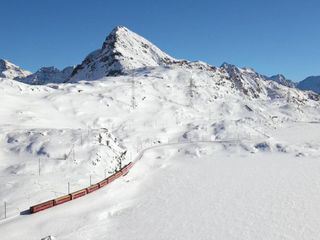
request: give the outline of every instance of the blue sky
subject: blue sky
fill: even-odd
[[[117,25],[123,25],[143,36],[174,57],[192,60],[202,60],[218,67],[224,61],[241,66],[247,66],[252,67],[261,73],[269,75],[281,73],[294,80],[300,80],[310,75],[320,75],[320,30],[319,23],[320,1],[316,0],[301,1],[277,0],[231,0],[227,1],[191,0],[163,0],[159,1],[143,0],[120,0],[116,1],[88,0],[4,0],[0,2],[1,9],[0,16],[1,24],[0,47],[0,58],[5,58],[33,72],[42,66],[55,66],[59,68],[80,63],[89,52],[101,47],[102,43],[109,32]]]

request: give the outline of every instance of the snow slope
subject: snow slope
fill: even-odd
[[[296,157],[292,154],[264,152],[250,153],[237,144],[228,143],[189,144],[160,147],[147,152],[128,175],[106,188],[80,199],[34,215],[26,215],[1,223],[0,230],[4,239],[39,239],[50,235],[60,240],[73,239],[149,239],[239,239],[243,240],[264,239],[317,239],[320,233],[318,228],[320,209],[317,204],[320,200],[318,178],[319,164],[318,157]]]
[[[254,89],[250,92],[246,90],[247,77],[239,78],[243,83],[244,88],[237,88],[223,69],[205,71],[199,68],[201,64],[188,65],[184,66],[158,67],[135,71],[126,76],[104,78],[99,81],[86,81],[73,84],[64,84],[41,86],[33,86],[6,79],[0,81],[0,101],[4,106],[0,114],[1,130],[1,148],[2,164],[0,168],[0,175],[10,183],[0,186],[0,198],[15,207],[8,212],[11,217],[31,204],[64,194],[67,190],[67,182],[71,182],[74,190],[88,184],[90,174],[95,182],[104,177],[106,168],[109,175],[115,167],[114,156],[121,154],[126,148],[128,152],[127,161],[144,147],[160,143],[197,141],[202,140],[210,141],[219,140],[250,139],[251,143],[245,147],[250,152],[265,149],[280,152],[288,147],[271,138],[268,130],[276,127],[283,122],[294,121],[319,121],[319,102],[310,99],[307,93],[279,85],[271,81],[262,81],[259,86],[260,90]],[[108,152],[109,147],[99,142],[99,135],[104,133],[107,128],[118,140],[114,143],[119,146]],[[41,175],[38,174],[39,157],[42,165]],[[299,147],[290,151],[299,154]],[[132,92],[134,88],[134,105],[132,105]],[[194,82],[190,92],[190,79]],[[75,157],[70,152],[74,149]]]

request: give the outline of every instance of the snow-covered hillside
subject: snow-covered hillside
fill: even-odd
[[[6,78],[13,79],[21,77],[25,77],[31,74],[32,73],[28,71],[23,69],[8,61],[9,60],[0,59],[0,78]]]
[[[290,124],[282,126],[281,131],[277,136],[281,141],[285,137],[290,138],[290,144],[304,145],[311,153],[314,149],[313,156],[294,155],[288,151],[276,152],[272,148],[250,153],[244,145],[233,142],[191,143],[163,146],[147,151],[128,175],[107,187],[78,200],[30,216],[25,215],[3,222],[0,226],[0,232],[3,240],[22,239],[44,239],[49,236],[57,240],[90,239],[144,239],[170,239],[187,240],[212,238],[248,240],[265,239],[281,240],[285,237],[289,239],[317,239],[320,233],[318,226],[320,209],[318,205],[319,199],[319,156],[319,134],[306,135],[302,138],[300,132],[308,129],[315,134],[320,126],[316,124]],[[311,149],[309,144],[310,140],[314,141]],[[293,139],[299,135],[299,142]]]
[[[58,193],[65,193],[68,179],[72,179],[74,186],[81,186],[82,182],[88,183],[88,175],[95,175],[97,180],[102,178],[105,170],[114,168],[113,155],[108,153],[108,147],[97,142],[98,136],[107,129],[116,137],[119,146],[130,151],[127,161],[144,147],[160,143],[177,142],[247,139],[251,141],[246,147],[249,151],[267,148],[282,151],[286,146],[272,139],[268,132],[282,122],[293,121],[319,121],[319,102],[311,99],[308,93],[285,87],[272,81],[263,81],[256,85],[252,85],[251,79],[246,78],[249,70],[233,69],[241,73],[237,84],[233,82],[224,68],[206,71],[200,69],[201,64],[193,65],[149,68],[132,72],[128,76],[108,77],[97,81],[41,86],[31,86],[11,80],[1,80],[0,85],[0,100],[4,106],[0,114],[2,147],[1,148],[2,163],[1,174],[13,184],[1,186],[2,198],[22,210],[29,204],[54,196]],[[38,158],[44,166],[41,175],[37,177]],[[73,148],[75,152],[75,160],[68,156]],[[22,193],[28,191],[28,200],[24,199]],[[31,182],[44,186],[36,189]],[[21,180],[26,184],[20,185]],[[75,169],[69,174],[70,169]],[[118,155],[122,152],[116,151]]]
[[[0,78],[0,176],[4,184],[0,185],[0,202],[7,202],[7,216],[12,218],[0,223],[0,239],[40,239],[49,235],[62,239],[103,239],[107,236],[111,239],[201,239],[215,235],[222,239],[280,239],[284,236],[293,237],[292,229],[299,229],[305,218],[308,223],[305,234],[299,239],[311,239],[318,235],[316,227],[318,220],[313,214],[320,214],[320,210],[303,207],[318,202],[318,196],[311,193],[317,189],[309,187],[317,180],[319,145],[320,100],[317,94],[282,85],[249,68],[240,68],[230,64],[214,67],[202,62],[191,62],[172,58],[143,38],[123,27],[118,27],[109,36],[101,49],[89,55],[83,63],[75,68],[70,81],[65,83],[48,74],[44,85],[32,85],[6,78]],[[129,175],[107,188],[63,206],[30,216],[25,215],[25,210],[32,204],[65,194],[69,182],[73,191],[97,181],[112,173],[117,165],[116,157],[127,151],[125,162],[132,160],[145,148],[149,148]],[[28,83],[33,83],[41,71],[30,76]],[[308,197],[302,197],[298,191],[302,191]],[[166,224],[169,218],[173,227]],[[0,208],[0,217],[5,213]],[[176,230],[180,225],[182,232]]]

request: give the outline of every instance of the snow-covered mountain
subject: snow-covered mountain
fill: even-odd
[[[19,77],[15,79],[17,80],[24,83],[36,85],[41,85],[51,83],[62,83],[68,80],[69,79],[74,68],[75,67],[67,67],[61,71],[58,69],[54,67],[42,67],[36,72],[35,73],[25,77]]]
[[[128,70],[146,67],[163,65],[175,61],[174,59],[144,38],[126,28],[126,27],[119,26],[114,29],[106,39],[103,44],[101,49],[96,50],[88,55],[81,64],[76,67],[72,74],[71,81],[82,80],[93,80],[101,78],[105,76],[112,76],[122,74]]]
[[[67,67],[60,71],[60,70],[54,67],[44,67],[40,68],[37,72],[33,73],[29,71],[25,70],[18,66],[8,61],[9,60],[0,59],[0,78],[13,79],[27,84],[36,85],[41,85],[51,83],[63,83],[69,79],[75,67]]]
[[[269,79],[274,81],[282,85],[293,88],[296,87],[297,84],[291,80],[287,79],[284,75],[280,74],[276,74],[278,75],[274,75],[268,78]]]
[[[251,96],[255,98],[258,98],[263,91],[263,85],[265,80],[264,76],[254,71],[253,69],[249,68],[240,68],[234,65],[226,63],[223,63],[220,68],[222,71],[227,73],[227,77],[226,78],[231,81],[236,89],[242,92],[246,95]]]
[[[18,78],[25,77],[31,74],[32,73],[28,71],[21,68],[22,67],[17,66],[9,61],[4,59],[0,59],[0,77],[2,78],[6,78],[13,79]]]
[[[68,181],[68,175],[64,176],[64,171],[80,170],[71,174],[76,184],[85,183],[90,172],[95,173],[98,180],[102,177],[106,168],[114,167],[113,154],[104,155],[110,146],[101,143],[100,138],[107,128],[114,137],[114,143],[122,149],[134,153],[150,145],[171,142],[182,142],[206,140],[211,141],[229,140],[238,138],[245,139],[250,138],[251,144],[243,143],[244,148],[251,152],[261,148],[283,149],[269,139],[270,131],[284,122],[293,121],[320,121],[319,115],[320,109],[319,94],[288,87],[273,81],[268,81],[267,77],[250,68],[241,68],[224,62],[219,68],[200,61],[194,62],[183,60],[176,60],[140,36],[123,27],[117,27],[107,38],[101,49],[89,55],[83,63],[74,69],[70,67],[61,71],[53,67],[43,68],[31,75],[24,78],[18,78],[20,82],[10,79],[0,79],[0,101],[2,105],[0,116],[0,154],[4,163],[0,168],[0,175],[9,177],[13,174],[22,174],[16,178],[24,181],[27,174],[34,174],[40,156],[47,166],[43,174],[47,174],[48,181],[62,184]],[[45,200],[55,189],[43,195],[37,195],[37,189],[30,188],[26,185],[21,185],[13,190],[11,186],[0,186],[0,197],[12,192],[9,201],[25,206],[25,202],[16,199],[16,194],[30,193],[31,202],[38,200]],[[70,155],[71,150],[76,151],[71,161],[64,161],[65,154]],[[59,177],[52,177],[52,171],[61,170]],[[289,150],[297,154],[298,150]],[[87,172],[87,176],[78,173]]]
[[[269,84],[271,89],[262,88],[267,80],[271,80],[281,85],[291,88],[298,88],[304,90],[312,90],[319,93],[320,89],[317,77],[310,77],[297,84],[292,81],[287,79],[281,74],[279,74],[269,77],[259,73],[250,68],[240,68],[232,64],[224,63],[218,68],[202,62],[192,62],[184,60],[177,60],[161,50],[156,46],[141,36],[122,26],[118,26],[108,35],[101,48],[92,52],[85,58],[83,62],[75,67],[68,67],[62,70],[52,67],[44,67],[33,74],[20,68],[9,62],[4,60],[0,61],[1,72],[0,76],[20,81],[29,84],[38,84],[38,85],[50,83],[76,82],[80,80],[97,80],[107,76],[115,76],[128,74],[133,70],[144,68],[146,69],[159,66],[176,67],[183,67],[191,69],[196,69],[208,72],[212,74],[219,74],[232,82],[232,87],[252,97],[256,98],[260,97],[262,93],[273,92],[273,85]],[[274,88],[279,88],[276,84]],[[316,97],[311,94],[314,99]]]
[[[298,83],[297,87],[302,90],[310,90],[320,94],[320,76],[311,76],[309,77],[308,77],[302,81]]]
[[[253,222],[261,223],[261,212],[271,213],[265,221],[272,222],[275,218],[274,212],[283,213],[283,202],[287,201],[289,195],[278,195],[288,188],[300,207],[313,206],[319,201],[313,190],[314,182],[318,175],[320,150],[319,139],[320,106],[319,95],[280,84],[250,68],[241,68],[224,62],[219,68],[200,61],[194,62],[174,59],[143,38],[123,27],[118,27],[108,37],[102,48],[89,55],[84,62],[75,69],[69,68],[60,71],[54,68],[44,68],[26,78],[19,78],[20,82],[9,77],[0,79],[0,158],[0,175],[4,184],[0,184],[0,203],[8,202],[7,216],[13,218],[0,224],[0,235],[4,240],[23,239],[28,235],[40,240],[52,233],[60,239],[77,239],[81,235],[91,239],[104,239],[107,235],[120,240],[119,234],[128,233],[123,239],[131,239],[134,233],[138,240],[143,236],[154,236],[145,234],[142,222],[149,216],[161,225],[153,233],[158,235],[174,214],[179,217],[174,219],[175,227],[162,240],[175,234],[182,221],[187,221],[185,233],[190,229],[189,220],[201,212],[210,213],[205,216],[206,231],[199,235],[197,229],[203,229],[203,219],[197,218],[193,239],[204,239],[211,234],[212,226],[216,226],[217,234],[223,229],[243,229],[243,222],[251,227]],[[25,216],[25,210],[31,205],[66,194],[70,191],[75,191],[101,180],[113,172],[117,166],[117,157],[127,151],[126,162],[142,157],[129,174],[109,187],[72,203],[35,215]],[[281,214],[281,222],[276,222],[269,232],[288,223],[287,215]],[[166,217],[157,215],[162,204],[169,204]],[[146,194],[147,201],[161,200],[155,204],[145,204],[140,198]],[[311,164],[312,176],[302,169],[305,164]],[[191,209],[187,219],[180,218],[185,209]],[[212,215],[219,217],[223,227],[212,220]],[[301,213],[302,220],[293,226],[297,229],[305,223]],[[316,239],[317,232],[310,231],[309,239]],[[289,203],[285,211],[292,215],[292,207]],[[106,225],[115,230],[110,234],[106,233]],[[221,239],[232,238],[227,230]],[[297,192],[291,192],[293,183],[298,186]],[[317,222],[311,221],[312,229],[317,229]],[[316,216],[314,208],[310,208],[310,216]],[[119,232],[116,221],[124,225]],[[283,236],[291,236],[292,227]],[[302,195],[311,202],[304,202],[300,199]],[[232,216],[235,211],[238,215],[236,221]],[[301,191],[306,191],[306,186],[312,186],[307,193]],[[189,207],[186,202],[201,208]],[[248,239],[247,230],[244,234],[243,239]],[[279,183],[287,186],[279,189]],[[218,204],[211,208],[206,208],[211,204]],[[271,207],[279,210],[270,212]],[[295,214],[294,219],[299,219],[299,215]],[[248,193],[252,201],[248,203]],[[243,212],[248,219],[243,220]],[[224,222],[226,215],[231,217]],[[71,76],[70,82],[64,82]],[[301,137],[302,130],[305,136]]]

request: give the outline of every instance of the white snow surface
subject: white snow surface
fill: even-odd
[[[201,143],[162,147],[147,152],[128,175],[109,186],[83,198],[33,215],[20,216],[3,222],[0,228],[2,239],[40,239],[44,236],[53,236],[57,239],[203,239],[315,239],[319,236],[319,199],[320,184],[318,184],[320,165],[318,158],[296,157],[292,154],[278,153],[249,153],[237,145],[226,143],[199,144]]]
[[[1,132],[0,202],[8,202],[7,219],[0,223],[0,239],[40,239],[51,236],[60,239],[241,239],[315,239],[319,234],[319,186],[318,182],[319,162],[319,102],[310,99],[308,93],[285,87],[271,81],[259,81],[259,91],[249,85],[252,80],[242,74],[239,80],[252,90],[252,94],[234,86],[224,69],[202,70],[207,67],[203,62],[178,66],[148,68],[131,72],[128,76],[109,77],[94,81],[42,86],[32,86],[8,79],[0,79],[0,100],[2,108],[0,115]],[[114,158],[126,149],[129,153],[125,161],[130,161],[143,149],[151,146],[160,146],[146,152],[129,175],[107,187],[83,198],[33,215],[24,215],[24,211],[32,204],[62,195],[67,193],[67,182],[71,183],[71,191],[88,186],[90,174],[94,183],[104,178],[105,168],[108,176],[115,167]],[[38,173],[39,157],[41,166],[40,177]],[[107,139],[112,143],[110,148],[106,143]],[[4,217],[3,208],[0,213]]]

